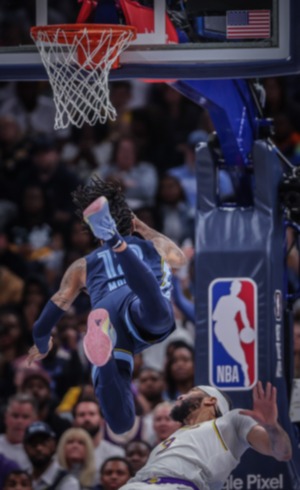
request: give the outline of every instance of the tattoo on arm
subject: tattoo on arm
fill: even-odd
[[[277,460],[282,461],[287,461],[291,458],[292,450],[291,443],[290,439],[288,435],[282,428],[279,424],[271,427],[265,427],[268,433],[269,437],[272,454]]]
[[[53,295],[51,299],[57,306],[66,311],[69,308],[80,292],[81,289],[85,287],[86,275],[86,262],[83,258],[76,261],[69,267],[65,273],[61,282],[59,290]]]
[[[149,227],[141,221],[135,218],[135,230],[139,233],[146,239],[152,241],[153,244],[157,251],[166,262],[173,268],[178,268],[186,264],[186,258],[181,249],[170,239],[164,235]]]

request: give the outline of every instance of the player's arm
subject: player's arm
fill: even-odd
[[[271,385],[271,383],[267,383],[265,392],[260,381],[253,390],[253,410],[244,410],[240,411],[241,414],[251,416],[259,423],[251,429],[247,437],[249,443],[255,450],[265,455],[271,456],[280,461],[287,461],[291,459],[292,455],[292,448],[290,438],[278,422],[278,412],[276,400],[276,388]]]
[[[39,360],[46,356],[52,346],[51,332],[53,328],[62,316],[69,308],[80,292],[85,287],[86,277],[86,262],[83,258],[77,260],[68,268],[63,277],[59,289],[46,304],[41,314],[33,326],[33,337],[35,345],[29,350],[28,361],[30,363],[35,360]]]
[[[171,268],[179,268],[186,264],[186,258],[184,254],[180,248],[171,240],[164,235],[151,228],[144,223],[140,220],[134,216],[133,221],[133,230],[137,232],[141,235],[147,240],[150,240],[161,257],[168,263]]]

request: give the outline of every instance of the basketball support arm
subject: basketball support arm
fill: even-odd
[[[172,84],[175,89],[199,105],[207,109],[210,115],[219,138],[225,163],[226,165],[243,166],[247,166],[250,162],[253,143],[258,137],[260,124],[258,111],[247,81],[245,80],[234,80],[227,79],[223,80],[180,80]]]

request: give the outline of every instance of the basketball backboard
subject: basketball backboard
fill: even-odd
[[[188,0],[184,2],[177,0],[152,0],[140,2],[131,0],[121,0],[124,18],[127,23],[138,22],[138,37],[121,56],[121,69],[111,71],[110,79],[147,78],[155,79],[232,78],[242,78],[295,73],[300,70],[300,45],[297,22],[300,17],[300,5],[298,0]],[[3,0],[0,9],[0,18],[2,37],[0,45],[0,80],[35,80],[47,78],[39,55],[29,36],[30,26],[60,23],[74,23],[80,8],[76,1],[30,0],[23,2],[16,0]]]

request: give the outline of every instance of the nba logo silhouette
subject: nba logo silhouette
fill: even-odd
[[[218,388],[229,390],[249,390],[256,384],[257,380],[257,285],[251,278],[223,278],[214,280],[209,287],[209,363],[210,383]]]

